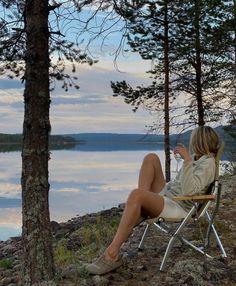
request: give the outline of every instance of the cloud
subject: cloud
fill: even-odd
[[[21,208],[7,208],[1,209],[0,207],[0,226],[3,225],[12,225],[10,226],[16,228],[20,226],[21,226]]]
[[[4,89],[0,90],[0,104],[10,105],[16,103],[23,103],[23,89],[15,88],[11,87],[10,89]]]
[[[131,107],[124,103],[123,98],[112,97],[112,90],[110,86],[110,81],[116,81],[125,80],[134,86],[150,82],[143,67],[138,60],[134,62],[127,60],[122,66],[129,71],[124,73],[116,71],[111,60],[107,57],[102,59],[100,63],[93,66],[83,65],[79,65],[75,74],[78,78],[78,82],[80,86],[79,90],[71,89],[66,93],[61,87],[61,83],[57,82],[55,90],[51,94],[52,102],[50,112],[50,116],[52,128],[52,133],[62,134],[80,132],[112,132],[123,133],[136,132],[138,133],[145,132],[145,125],[149,125],[151,121],[151,116],[148,112],[140,111],[134,114],[131,109]],[[17,81],[4,78],[0,80],[0,84],[5,88],[0,89],[0,114],[1,118],[0,125],[0,132],[5,133],[18,133],[22,132],[24,106],[23,99],[23,89],[21,84]],[[129,69],[132,65],[132,69]]]
[[[20,180],[18,184],[7,183],[3,183],[1,180],[0,185],[0,194],[1,198],[2,196],[11,198],[13,197],[20,196],[21,191]]]
[[[79,94],[75,95],[73,94],[70,94],[66,95],[52,96],[52,105],[74,105],[84,105],[92,103],[93,104],[99,104],[106,103],[107,101],[107,97],[102,95],[89,94],[85,95],[86,94]]]

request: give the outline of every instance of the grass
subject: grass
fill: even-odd
[[[84,222],[84,225],[75,231],[71,234],[77,236],[81,242],[81,247],[76,251],[72,251],[67,248],[67,241],[68,240],[64,239],[57,243],[54,250],[54,256],[55,262],[58,266],[63,267],[74,263],[78,264],[82,261],[90,262],[92,259],[99,254],[99,251],[103,251],[112,239],[114,235],[118,225],[120,219],[119,216],[110,219],[106,219],[98,215],[96,223]]]
[[[12,269],[13,267],[13,260],[11,259],[1,259],[0,262],[0,268],[2,268],[6,270],[8,269]]]
[[[201,236],[203,235],[205,237],[207,230],[208,226],[208,222],[206,220],[202,219],[200,221],[200,226],[198,221],[196,224],[196,227],[192,229],[192,230],[190,233],[190,239],[193,240],[197,240],[201,241],[203,237]],[[225,223],[221,221],[215,219],[214,224],[218,233],[221,234],[227,234],[231,231],[230,230],[229,226]],[[214,237],[214,236],[211,231],[211,238]]]
[[[114,235],[117,228],[119,222],[119,218],[117,217],[113,218],[110,220],[106,220],[100,216],[97,217],[97,222],[94,224],[86,224],[76,231],[76,233],[81,239],[81,247],[78,251],[78,256],[82,257],[86,256],[90,261],[93,257],[95,257],[99,250],[104,249],[107,245],[112,239]]]
[[[66,240],[61,240],[57,245],[54,251],[54,255],[55,263],[60,266],[65,266],[75,262],[75,257],[73,252],[67,249],[66,244]]]

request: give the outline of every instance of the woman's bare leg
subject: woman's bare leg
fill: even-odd
[[[151,217],[155,217],[159,215],[163,209],[164,205],[164,200],[158,193],[162,190],[165,185],[165,180],[162,169],[159,157],[153,153],[146,155],[142,163],[139,175],[138,189],[133,190],[129,196],[118,228],[115,236],[112,242],[105,252],[106,259],[116,260],[121,246],[128,238],[137,222],[141,216],[141,212],[145,211],[145,214]]]
[[[144,157],[143,163],[142,163],[139,175],[138,188],[140,189],[158,193],[162,190],[166,183],[163,173],[163,172],[161,164],[159,157],[155,154],[154,153],[150,153]]]
[[[137,222],[141,215],[141,209],[145,211],[150,217],[155,217],[159,215],[163,209],[164,205],[164,201],[163,197],[156,193],[151,192],[140,189],[134,189],[130,194],[127,201],[120,223],[115,236],[112,242],[106,250],[105,255],[106,259],[111,260],[116,260],[118,257],[119,251],[122,245],[128,238]]]

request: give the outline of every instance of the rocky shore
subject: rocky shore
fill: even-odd
[[[236,285],[236,223],[235,219],[236,215],[236,176],[232,176],[223,180],[222,203],[216,219],[215,224],[221,235],[221,238],[228,256],[227,259],[222,259],[213,238],[209,251],[215,256],[215,259],[211,260],[199,255],[189,248],[183,247],[177,243],[173,248],[165,272],[160,272],[159,268],[165,249],[168,239],[161,233],[153,229],[149,232],[143,252],[138,251],[137,247],[141,236],[145,226],[142,224],[136,227],[131,237],[125,244],[123,248],[124,265],[115,271],[111,273],[101,276],[91,276],[84,270],[83,263],[90,262],[101,253],[112,238],[123,210],[118,207],[96,213],[76,217],[64,223],[52,222],[52,227],[54,239],[55,261],[57,271],[56,276],[56,285],[101,286],[154,286],[158,285],[189,286],[207,286],[224,285],[231,286]],[[0,286],[15,286],[20,285],[21,251],[21,237],[15,237],[5,241],[0,241]],[[199,240],[199,230],[194,231],[190,228],[185,230],[186,236],[196,241]]]

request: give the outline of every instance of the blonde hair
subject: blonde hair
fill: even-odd
[[[213,128],[212,128],[208,126],[200,126],[196,128],[192,131],[192,132],[190,140],[190,151],[196,155],[198,157],[200,157],[204,155],[214,156],[215,157],[219,149],[221,142],[220,144],[220,139],[218,135]]]

